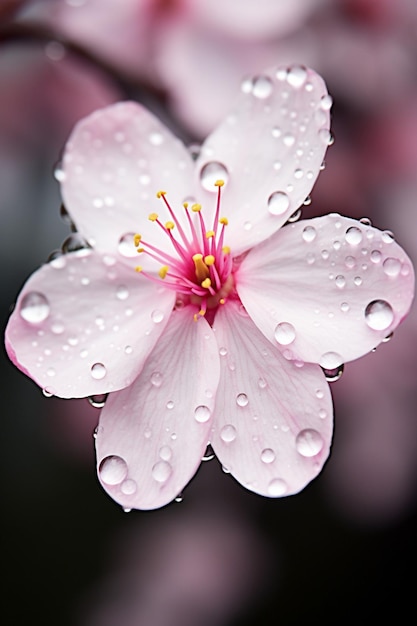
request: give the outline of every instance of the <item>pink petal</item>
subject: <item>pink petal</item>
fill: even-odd
[[[216,403],[211,443],[221,463],[245,487],[259,494],[273,497],[293,494],[299,491],[319,473],[329,453],[332,433],[332,405],[329,387],[320,368],[310,364],[298,365],[285,359],[278,350],[266,340],[237,302],[229,302],[216,314],[215,329],[221,357],[221,376]]]
[[[331,103],[323,81],[315,72],[300,66],[294,66],[288,70],[282,69],[274,70],[244,81],[240,97],[234,110],[217,130],[212,133],[204,144],[197,163],[196,182],[208,199],[216,188],[212,186],[216,178],[226,179],[222,204],[222,213],[229,218],[229,224],[225,243],[231,247],[234,254],[244,251],[265,239],[281,227],[300,206],[309,194],[319,171],[329,140],[329,110]]]
[[[197,470],[209,439],[215,396],[219,378],[219,364],[217,346],[212,330],[203,318],[195,322],[189,307],[173,312],[167,327],[136,381],[129,387],[121,392],[110,395],[102,412],[96,441],[99,478],[110,496],[126,508],[152,509],[165,505],[177,496]]]
[[[125,387],[133,381],[166,325],[174,303],[175,294],[156,285],[110,257],[86,250],[62,256],[42,267],[27,281],[20,294],[6,330],[6,347],[12,361],[39,385],[50,393],[65,398],[86,396],[105,393]]]
[[[240,267],[236,279],[238,293],[250,316],[267,338],[283,352],[286,358],[318,363],[329,370],[343,363],[359,357],[370,351],[395,329],[408,312],[413,298],[414,288],[414,272],[409,258],[388,232],[382,232],[364,223],[334,214],[288,225],[268,241],[249,252]]]
[[[77,124],[67,144],[63,159],[62,190],[65,205],[81,233],[99,250],[112,252],[118,250],[125,256],[123,243],[126,238],[137,232],[143,235],[144,240],[166,247],[168,240],[155,223],[148,220],[148,215],[152,212],[160,213],[162,222],[171,218],[162,201],[156,198],[156,191],[165,190],[170,203],[185,220],[182,203],[192,191],[193,164],[189,153],[181,142],[155,117],[140,105],[132,102],[124,102],[99,110]]]

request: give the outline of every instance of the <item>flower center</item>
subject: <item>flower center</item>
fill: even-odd
[[[208,310],[214,309],[223,304],[233,288],[232,261],[229,247],[224,245],[225,228],[229,222],[226,217],[220,217],[221,191],[224,184],[224,180],[218,180],[214,183],[217,188],[217,199],[215,215],[212,227],[206,228],[201,205],[196,203],[190,206],[186,201],[183,205],[187,219],[189,232],[186,233],[166,197],[166,191],[159,191],[157,195],[163,202],[171,218],[166,223],[161,222],[157,213],[151,213],[148,218],[166,233],[175,254],[170,254],[143,240],[139,233],[133,237],[138,253],[147,255],[162,264],[157,275],[145,272],[141,266],[136,266],[136,270],[149,279],[175,291],[177,295],[177,307],[190,303],[199,307],[199,311],[194,316],[195,321],[200,316],[205,316]]]

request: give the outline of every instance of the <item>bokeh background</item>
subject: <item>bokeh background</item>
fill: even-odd
[[[335,433],[332,454],[321,475],[299,495],[277,500],[264,499],[246,491],[223,472],[215,459],[205,461],[179,501],[155,512],[123,512],[103,491],[96,480],[93,435],[100,410],[83,401],[65,401],[47,397],[1,354],[2,496],[1,534],[2,594],[0,613],[6,625],[41,623],[45,626],[223,626],[375,623],[381,619],[403,624],[414,611],[417,511],[417,328],[415,308],[391,340],[361,360],[347,365],[341,379],[331,384],[335,407]],[[3,329],[22,283],[69,235],[69,225],[60,213],[59,185],[52,175],[73,123],[95,109],[127,97],[146,104],[188,144],[198,144],[226,113],[244,76],[277,64],[302,63],[323,74],[334,100],[332,127],[335,140],[303,218],[334,211],[357,218],[368,217],[376,227],[390,230],[416,263],[417,259],[417,1],[406,0],[0,0],[0,237],[1,323]]]

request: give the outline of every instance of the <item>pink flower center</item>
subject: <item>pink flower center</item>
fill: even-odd
[[[216,209],[212,227],[207,229],[200,204],[194,204],[190,207],[186,201],[183,205],[189,226],[188,235],[181,225],[167,199],[165,191],[159,191],[157,195],[164,203],[171,217],[165,224],[160,221],[158,214],[151,213],[148,219],[156,224],[167,236],[175,254],[170,254],[143,240],[140,234],[135,234],[134,241],[138,253],[147,255],[162,264],[157,275],[145,272],[141,266],[136,266],[136,270],[149,279],[175,291],[177,295],[176,307],[180,307],[190,303],[200,308],[194,316],[195,320],[225,303],[233,289],[232,260],[229,247],[224,244],[224,235],[228,220],[224,217],[220,217],[221,193],[224,181],[219,179],[214,185],[218,188]]]

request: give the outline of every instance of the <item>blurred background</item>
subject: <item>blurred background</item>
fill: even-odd
[[[417,327],[415,308],[393,338],[363,359],[347,365],[341,379],[331,384],[335,407],[335,433],[332,454],[322,473],[299,495],[277,500],[264,499],[242,489],[213,459],[205,461],[180,500],[156,512],[123,512],[101,489],[96,478],[93,434],[100,412],[85,400],[65,401],[47,397],[1,353],[2,437],[2,618],[7,625],[41,623],[45,626],[219,626],[328,624],[375,623],[381,618],[399,623],[414,611],[417,504]],[[357,218],[368,217],[376,227],[390,230],[416,263],[417,252],[417,1],[407,0],[0,0],[0,210],[1,322],[3,329],[22,283],[70,233],[60,211],[59,185],[52,174],[74,122],[97,108],[122,99],[135,99],[152,109],[186,144],[198,144],[227,112],[244,76],[274,65],[300,62],[321,72],[334,99],[332,128],[335,140],[303,218],[334,211]]]

